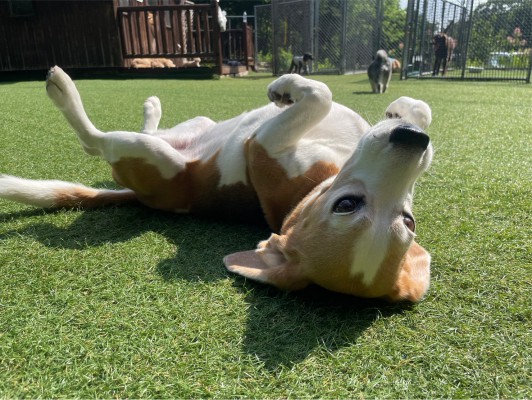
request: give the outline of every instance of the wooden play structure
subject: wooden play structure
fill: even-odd
[[[150,1],[150,5],[134,0],[96,0],[88,2],[74,2],[66,0],[27,2],[27,7],[20,7],[20,0],[0,2],[0,72],[17,71],[45,70],[56,64],[70,70],[114,70],[126,71],[136,66],[144,66],[151,73],[195,68],[199,65],[212,69],[213,73],[221,75],[242,73],[254,68],[253,30],[244,22],[241,29],[226,30],[219,18],[221,11],[216,0],[201,4],[195,4],[186,0],[164,0]]]

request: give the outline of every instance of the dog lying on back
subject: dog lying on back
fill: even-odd
[[[303,70],[303,74],[308,75],[309,73],[309,67],[310,61],[314,61],[313,60],[312,54],[306,53],[302,56],[294,56],[292,59],[291,65],[288,73],[290,73],[294,72],[298,74],[301,74]]]
[[[376,54],[375,58],[369,66],[367,71],[372,90],[372,92],[380,94],[385,93],[388,87],[392,74],[392,63],[387,54],[385,50],[379,50]]]
[[[431,110],[424,102],[404,97],[393,102],[386,110],[386,119],[372,127],[353,111],[332,101],[332,94],[325,84],[293,74],[280,77],[268,86],[270,104],[218,124],[205,117],[198,117],[166,130],[158,128],[162,110],[158,97],[149,97],[144,104],[144,124],[141,133],[121,131],[103,133],[94,126],[85,113],[79,93],[69,76],[56,66],[50,70],[47,81],[47,93],[75,131],[83,148],[88,154],[100,157],[110,164],[114,180],[125,189],[117,190],[95,189],[78,184],[52,180],[30,180],[4,175],[0,176],[0,197],[45,208],[86,208],[125,203],[140,203],[156,209],[184,213],[228,215],[229,219],[236,213],[262,214],[274,232],[255,249],[232,254],[223,258],[227,269],[242,276],[289,290],[297,290],[313,283],[334,291],[360,296],[384,298],[393,301],[419,301],[428,289],[430,274],[430,254],[415,242],[415,222],[412,212],[413,189],[416,180],[430,165],[433,152],[429,137],[424,131],[431,122]]]

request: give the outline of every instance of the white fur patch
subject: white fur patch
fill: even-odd
[[[210,135],[212,137],[224,138],[224,142],[219,143],[220,148],[220,152],[217,159],[217,166],[220,173],[220,178],[219,187],[239,183],[247,184],[246,159],[244,149],[246,141],[253,133],[263,123],[265,118],[269,119],[272,115],[276,115],[279,111],[276,107],[270,105],[248,113],[245,113],[231,120],[220,123],[215,127]]]
[[[351,275],[356,275],[361,274],[363,283],[368,286],[372,284],[383,261],[387,252],[390,240],[388,229],[389,225],[379,226],[374,225],[363,233],[356,243],[353,249],[354,255],[354,259],[351,268]]]
[[[370,128],[369,124],[358,115],[349,109],[337,103],[333,103],[330,111],[325,118],[307,132],[297,143],[297,148],[290,147],[282,154],[278,154],[266,143],[265,147],[269,155],[276,158],[287,174],[290,179],[300,176],[304,173],[313,165],[319,162],[331,163],[341,168],[353,152],[358,142],[365,132]],[[283,132],[288,136],[291,132]],[[283,127],[277,128],[282,131]]]
[[[147,163],[156,167],[164,179],[172,179],[176,174],[184,169],[186,160],[181,153],[172,148],[170,144],[160,138],[152,136],[130,132],[109,132],[102,136],[103,143],[99,146],[102,151],[102,157],[110,163],[114,163],[124,158],[138,158],[142,159]]]

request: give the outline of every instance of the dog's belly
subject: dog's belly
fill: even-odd
[[[161,210],[182,213],[190,213],[223,217],[227,216],[233,219],[262,219],[262,213],[256,193],[251,186],[241,182],[229,185],[219,186],[220,174],[216,166],[217,153],[213,158],[205,162],[197,160],[186,164],[184,169],[171,178],[165,178],[156,167],[139,158],[123,158],[112,164],[113,177],[118,184],[134,190],[140,202],[149,207]]]
[[[360,137],[369,126],[359,115],[340,105],[334,103],[329,114],[317,125],[310,130],[294,149],[289,149],[284,153],[262,157],[264,162],[250,166],[246,149],[246,144],[255,131],[272,118],[286,110],[271,104],[196,132],[182,130],[183,125],[176,127],[173,135],[171,130],[165,131],[161,139],[169,143],[184,159],[183,168],[170,177],[147,159],[128,157],[124,154],[117,160],[111,162],[114,178],[120,185],[134,190],[141,202],[150,207],[170,211],[217,215],[230,214],[243,216],[248,219],[250,215],[262,215],[257,192],[263,193],[265,187],[277,194],[276,186],[281,182],[262,182],[263,188],[249,181],[250,172],[248,168],[260,168],[267,171],[279,170],[290,193],[285,196],[293,201],[283,201],[274,225],[280,225],[285,213],[294,205],[293,196],[298,201],[317,184],[338,170],[353,150]],[[307,184],[293,185],[300,178],[313,184],[309,188]],[[317,169],[328,172],[309,175],[309,171]],[[254,180],[263,173],[253,171]]]

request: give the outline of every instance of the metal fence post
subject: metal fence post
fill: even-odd
[[[469,18],[469,22],[466,37],[465,45],[462,60],[463,58],[462,66],[461,79],[464,80],[465,78],[465,73],[467,60],[469,49],[469,43],[471,39],[471,35],[472,27],[474,22],[473,18],[474,0],[470,0]]]
[[[347,0],[342,0],[342,12],[341,37],[341,51],[340,53],[341,55],[339,73],[344,75],[346,71],[346,44],[347,40],[346,36],[347,26]]]
[[[408,62],[411,56],[410,52],[411,50],[411,39],[413,23],[414,0],[408,0],[406,21],[405,25],[404,34],[404,45],[402,55],[401,76],[401,80],[406,80],[408,77]]]
[[[531,83],[532,67],[532,51],[531,51],[529,59],[529,66],[527,75],[526,79],[526,83],[530,84]]]

